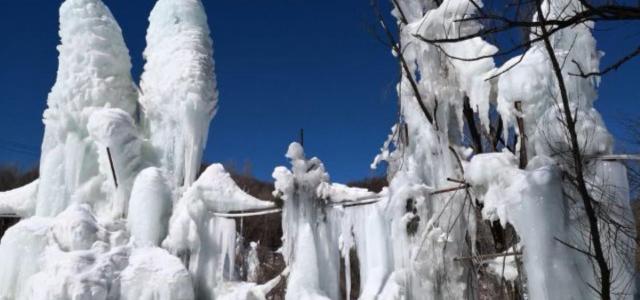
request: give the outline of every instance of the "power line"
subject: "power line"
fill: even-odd
[[[10,152],[28,155],[31,156],[38,157],[40,156],[40,152],[36,147],[18,142],[4,139],[0,138],[0,150],[4,150]]]

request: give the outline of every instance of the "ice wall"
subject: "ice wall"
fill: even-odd
[[[149,26],[147,34],[147,47],[144,52],[146,62],[141,81],[142,96],[140,100],[144,115],[143,124],[157,155],[157,163],[169,172],[172,183],[176,186],[188,186],[194,181],[200,166],[203,150],[206,144],[210,122],[217,109],[217,95],[212,46],[206,15],[200,0],[158,0],[149,17]]]
[[[352,248],[356,249],[359,266],[358,272],[360,280],[360,291],[354,291],[350,290],[351,285],[347,284],[347,295],[359,293],[359,299],[374,299],[381,297],[380,293],[391,271],[392,262],[391,257],[391,246],[389,242],[390,233],[387,227],[387,221],[384,215],[384,206],[380,203],[375,204],[343,208],[339,211],[342,222],[340,241],[341,253],[344,261],[346,278],[350,278],[350,269],[356,267],[350,265],[349,253]]]

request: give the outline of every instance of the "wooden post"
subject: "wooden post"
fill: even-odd
[[[299,139],[300,145],[304,147],[304,130],[305,129],[301,128],[299,134]]]
[[[520,115],[516,117],[517,122],[518,130],[520,134],[520,139],[519,144],[520,142],[519,157],[519,168],[524,169],[528,163],[526,145],[527,139],[525,131],[524,122],[523,118]],[[522,105],[521,101],[516,101],[515,106],[516,109],[521,115],[522,111]]]
[[[116,175],[114,165],[112,160],[112,156],[109,147],[106,148],[110,165],[112,174],[114,181],[116,189],[118,188],[118,184]]]

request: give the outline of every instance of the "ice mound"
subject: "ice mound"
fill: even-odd
[[[39,181],[40,180],[34,180],[34,181],[24,186],[8,191],[0,192],[0,214],[15,214],[21,217],[25,217],[32,216],[35,211]]]
[[[4,300],[27,299],[25,290],[27,285],[27,280],[33,275],[39,271],[39,267],[40,255],[44,250],[48,243],[48,234],[52,221],[48,218],[32,217],[21,221],[7,230],[0,241],[0,257],[3,263],[0,269],[0,299]]]
[[[125,300],[190,300],[194,298],[192,281],[189,272],[185,269],[180,260],[163,249],[154,247],[152,248],[141,248],[133,250],[129,259],[129,264],[121,273],[120,283],[121,287],[120,299]]]

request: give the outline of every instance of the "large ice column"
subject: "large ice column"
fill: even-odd
[[[129,54],[118,25],[107,7],[100,0],[66,0],[60,8],[60,29],[59,64],[56,82],[49,95],[44,116],[45,131],[41,159],[36,214],[42,216],[54,216],[63,210],[72,202],[92,201],[88,198],[100,193],[100,186],[105,179],[100,173],[98,152],[106,149],[98,149],[88,134],[87,124],[93,112],[104,107],[118,108],[132,116],[136,108],[137,93],[131,78],[130,71],[131,66]]]
[[[379,202],[374,204],[349,207],[341,209],[342,228],[340,238],[340,245],[345,267],[345,276],[347,300],[350,295],[359,292],[359,299],[377,299],[381,290],[391,271],[392,262],[390,252],[391,248],[387,223],[383,213],[384,209],[384,204]],[[350,269],[354,267],[350,265],[350,251],[355,248],[359,264],[360,291],[350,291]],[[371,195],[366,197],[371,199]],[[382,299],[387,299],[381,295]],[[377,195],[383,197],[385,195]]]
[[[192,277],[195,288],[195,295],[197,299],[216,299],[216,290],[224,281],[234,279],[235,246],[236,237],[235,220],[215,217],[213,213],[270,208],[274,207],[273,203],[257,199],[249,195],[240,189],[220,164],[213,164],[206,169],[194,184],[186,190],[180,200],[175,204],[169,224],[169,230],[167,238],[163,242],[163,247],[170,250],[174,255],[180,256],[188,267]]]
[[[478,200],[484,202],[483,217],[491,221],[499,220],[503,226],[507,223],[513,225],[520,238],[520,245],[523,249],[523,261],[526,274],[528,295],[533,299],[588,299],[590,294],[589,289],[585,279],[591,276],[588,272],[580,272],[582,260],[576,251],[565,245],[571,243],[572,233],[568,203],[564,201],[561,172],[550,159],[539,157],[530,164],[531,169],[525,170],[518,169],[518,160],[511,152],[483,154],[474,156],[466,168],[465,180],[473,186],[473,191]]]
[[[168,171],[176,186],[188,186],[194,181],[200,166],[203,150],[207,139],[210,122],[217,109],[217,95],[212,46],[206,15],[200,0],[158,0],[149,18],[150,23],[147,34],[147,47],[144,53],[146,61],[141,82],[144,123],[152,144],[156,151],[159,165]]]
[[[128,218],[127,226],[136,245],[145,246],[159,246],[163,239],[166,237],[168,225],[172,207],[172,193],[169,187],[168,181],[160,169],[154,167],[150,167],[140,172],[137,177],[134,183],[129,203]]]
[[[289,146],[286,156],[291,162],[291,170],[281,167],[277,167],[272,174],[275,180],[275,194],[284,201],[282,221],[283,233],[283,243],[282,252],[286,263],[291,269],[291,278],[288,283],[286,299],[296,299],[300,297],[315,299],[325,297],[336,300],[339,296],[339,262],[340,254],[338,246],[339,229],[340,225],[325,200],[319,197],[322,187],[330,180],[321,161],[317,158],[306,159],[301,144],[293,143]]]

